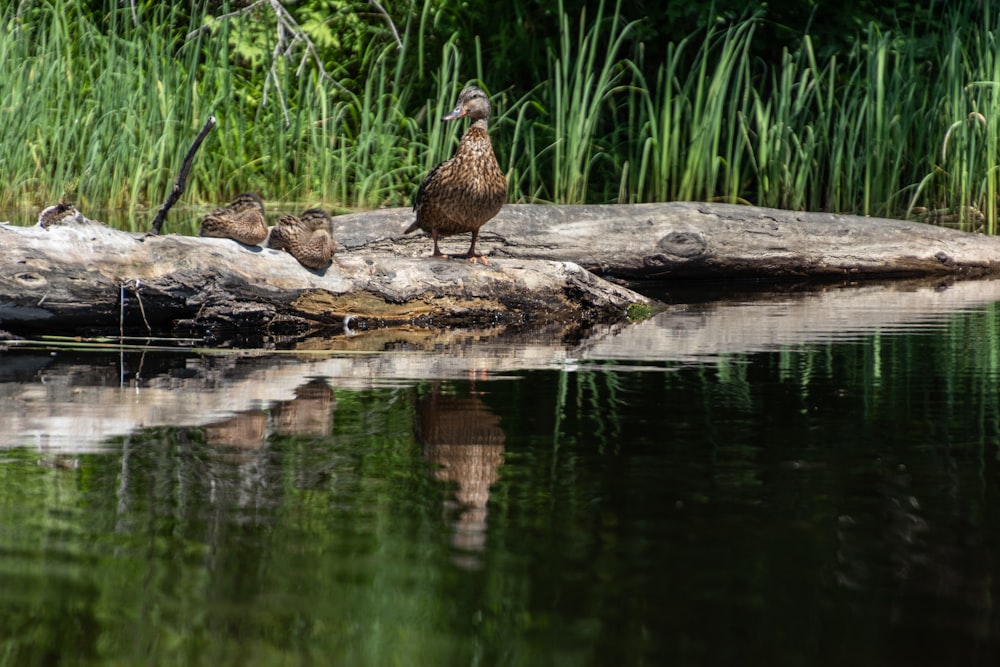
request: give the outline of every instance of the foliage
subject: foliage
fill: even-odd
[[[0,109],[8,120],[0,129],[0,208],[39,207],[67,195],[89,208],[141,211],[157,205],[169,191],[187,146],[208,115],[220,118],[197,158],[184,199],[215,204],[242,190],[259,190],[268,200],[354,208],[408,205],[424,173],[453,150],[461,125],[437,122],[464,83],[475,80],[494,97],[494,147],[511,184],[511,201],[608,202],[715,199],[801,210],[827,210],[891,216],[913,214],[995,232],[997,215],[998,21],[982,3],[883,7],[856,0],[834,30],[795,3],[744,14],[743,3],[680,6],[621,0],[612,8],[573,0],[552,4],[523,0],[508,3],[383,2],[401,40],[398,45],[386,17],[366,3],[332,0],[287,4],[69,2],[65,0],[27,0],[2,9],[0,22],[11,37],[0,44]]]

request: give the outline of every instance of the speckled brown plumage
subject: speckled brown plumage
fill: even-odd
[[[303,265],[309,268],[320,270],[330,265],[336,247],[329,232],[332,228],[332,221],[328,213],[320,209],[310,209],[303,212],[300,217],[289,215],[282,216],[272,231],[268,244],[272,248],[287,251]]]
[[[477,260],[475,247],[480,227],[498,213],[507,198],[507,181],[497,162],[488,133],[488,120],[490,116],[490,104],[485,92],[475,86],[468,86],[460,93],[455,109],[442,119],[447,122],[466,115],[473,121],[464,134],[454,156],[450,159],[437,165],[425,178],[416,195],[414,207],[416,219],[404,232],[409,233],[419,229],[431,234],[434,244],[433,256],[443,256],[438,247],[438,237],[468,232],[472,232],[472,241],[467,253],[457,256]]]
[[[47,207],[40,213],[37,224],[43,228],[48,228],[57,225],[67,224],[80,221],[84,218],[72,204],[60,201],[58,204]]]
[[[229,238],[248,245],[257,245],[267,238],[268,233],[263,202],[256,193],[240,193],[226,207],[216,209],[203,217],[199,235],[206,237]]]

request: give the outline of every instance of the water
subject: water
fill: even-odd
[[[994,610],[1000,528],[1000,284],[975,282],[717,294],[710,300],[673,292],[671,309],[642,324],[589,331],[379,332],[308,342],[293,353],[199,354],[181,351],[7,350],[0,362],[0,664],[685,665],[995,665],[1000,629]]]

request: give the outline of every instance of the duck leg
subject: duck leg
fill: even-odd
[[[484,265],[488,265],[488,260],[485,255],[477,255],[475,249],[476,242],[478,238],[478,229],[472,231],[472,239],[470,247],[467,253],[461,256],[468,258],[468,260],[474,263],[481,259]]]
[[[437,228],[432,228],[431,233],[433,241],[433,257],[443,257],[447,258],[448,256],[440,252],[438,245],[438,238],[439,234]]]

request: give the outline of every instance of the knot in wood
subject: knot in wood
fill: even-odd
[[[685,258],[691,258],[704,254],[706,250],[707,244],[701,235],[693,232],[671,232],[663,237],[657,244],[657,248],[664,253],[678,257]]]
[[[23,285],[31,287],[38,287],[47,284],[47,280],[43,275],[33,272],[22,272],[14,276],[15,280]]]
[[[935,254],[935,258],[941,263],[947,266],[954,266],[956,263],[954,259],[944,252],[942,251]]]

